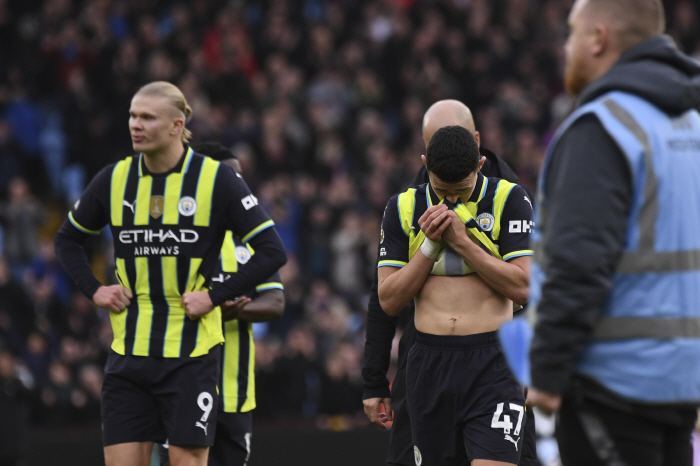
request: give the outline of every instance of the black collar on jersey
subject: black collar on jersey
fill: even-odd
[[[473,192],[467,202],[478,202],[480,199],[482,189],[484,181],[484,175],[479,171],[477,174],[477,180]],[[427,185],[428,199],[428,206],[438,205],[441,201],[441,199],[435,192],[429,181]],[[452,209],[463,203],[462,200],[458,200],[457,204],[453,205],[445,198],[445,204],[448,205],[448,208]]]
[[[139,153],[139,168],[138,175],[139,177],[148,176],[164,177],[173,173],[187,173],[192,158],[193,152],[189,145],[183,144],[184,149],[183,154],[176,165],[171,169],[162,173],[152,174],[147,168],[145,164],[145,157],[143,153]]]

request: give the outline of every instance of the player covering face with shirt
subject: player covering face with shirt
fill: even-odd
[[[462,127],[453,126],[440,129],[432,136],[424,159],[431,181],[393,197],[386,208],[380,241],[378,279],[380,304],[387,314],[396,315],[411,299],[415,299],[416,343],[409,354],[407,368],[407,395],[416,464],[464,465],[468,461],[475,466],[518,464],[522,445],[521,434],[526,418],[522,388],[509,372],[497,343],[495,333],[501,323],[512,318],[513,303],[523,304],[528,298],[529,235],[532,210],[524,189],[502,179],[485,177],[478,171],[482,162],[474,136]]]

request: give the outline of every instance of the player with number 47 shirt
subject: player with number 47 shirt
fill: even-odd
[[[416,465],[481,466],[493,463],[515,465],[519,464],[522,447],[521,434],[527,419],[522,388],[512,375],[497,342],[496,331],[502,322],[512,319],[514,305],[524,304],[528,300],[529,241],[532,207],[523,188],[501,179],[484,177],[479,170],[484,162],[473,135],[461,126],[447,126],[435,132],[422,159],[427,168],[430,181],[392,198],[388,203],[382,224],[379,249],[378,291],[380,303],[387,314],[396,316],[411,299],[415,299],[416,342],[409,352],[407,366],[407,396]]]

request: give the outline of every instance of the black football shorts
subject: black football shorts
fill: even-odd
[[[522,447],[522,436],[527,419],[523,389],[511,373],[498,344],[495,332],[463,336],[439,336],[418,332],[416,341],[409,353],[407,367],[407,395],[416,465],[464,466],[477,459],[491,460],[519,464]]]
[[[143,356],[120,355],[111,350],[108,357],[102,391],[103,446],[122,443],[151,441],[163,443],[168,439],[170,445],[211,446],[214,440],[218,407],[218,384],[220,372],[221,347],[217,344],[206,356],[182,358],[163,358]]]

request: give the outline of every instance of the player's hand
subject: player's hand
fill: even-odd
[[[561,395],[540,391],[532,387],[529,387],[526,403],[527,407],[538,407],[544,414],[550,414],[553,412],[558,411],[561,405]]]
[[[132,292],[120,284],[115,284],[117,285],[103,286],[99,287],[92,297],[92,301],[99,307],[109,309],[114,312],[120,313],[129,306],[133,297]]]
[[[191,292],[187,292],[182,296],[181,303],[187,314],[192,320],[196,320],[210,312],[214,309],[214,306],[208,293],[208,292],[195,291]]]
[[[233,301],[227,301],[221,305],[222,317],[223,320],[226,321],[232,320],[238,318],[239,313],[243,310],[246,305],[253,300],[248,297],[242,296],[237,298]]]
[[[449,225],[445,229],[442,234],[443,239],[449,244],[452,245],[456,244],[460,241],[467,239],[466,227],[458,216],[454,211],[448,211],[447,216],[450,220]]]
[[[442,204],[436,206],[432,206],[427,209],[424,214],[420,217],[418,222],[421,229],[427,238],[438,242],[442,240],[442,234],[449,225],[448,214],[449,210],[446,205]]]
[[[391,405],[391,399],[387,397],[388,398],[371,398],[363,400],[364,411],[370,421],[381,428],[385,429],[390,428],[385,423],[393,420],[393,413]],[[379,412],[379,407],[383,403],[385,410],[384,414]]]

